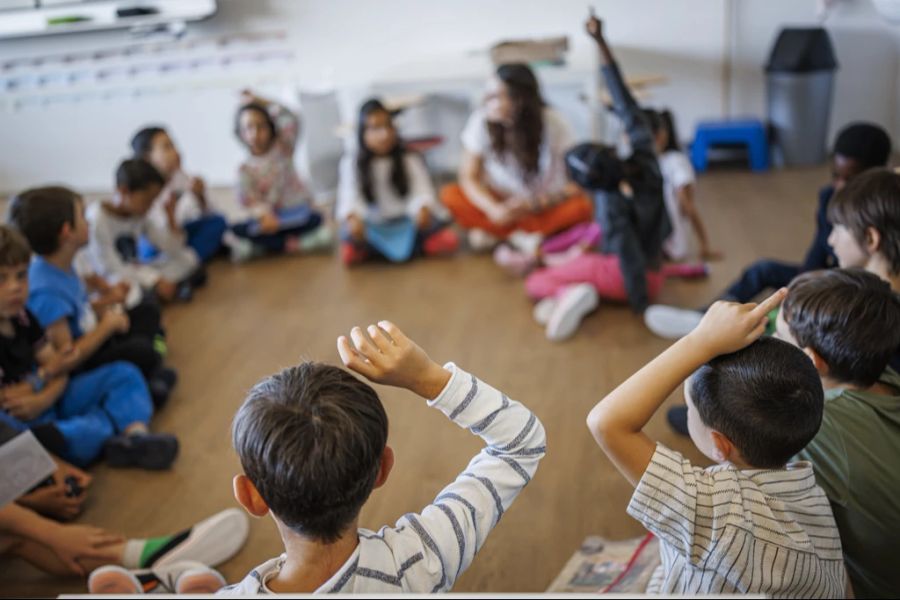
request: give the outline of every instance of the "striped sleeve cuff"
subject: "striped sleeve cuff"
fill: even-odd
[[[452,414],[464,398],[470,386],[470,378],[458,367],[452,362],[448,362],[442,366],[451,373],[451,377],[447,384],[437,397],[432,400],[428,401],[428,406],[439,409],[448,416]]]

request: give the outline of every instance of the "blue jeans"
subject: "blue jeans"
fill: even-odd
[[[210,214],[185,224],[184,229],[187,236],[187,245],[194,249],[202,262],[208,262],[217,254],[221,246],[222,237],[228,226],[224,216],[217,214]],[[141,261],[149,261],[156,257],[159,252],[147,239],[142,237],[139,241],[138,254]]]
[[[760,260],[747,267],[741,275],[727,290],[722,297],[736,302],[745,303],[749,302],[762,292],[768,289],[779,289],[787,285],[802,272],[801,266],[772,260]]]
[[[65,440],[66,446],[63,458],[79,466],[86,466],[98,458],[107,439],[122,432],[129,426],[135,423],[148,424],[153,411],[150,393],[139,370],[130,363],[114,362],[85,373],[71,377],[65,390],[56,403],[41,415],[23,425],[30,426],[53,422]]]

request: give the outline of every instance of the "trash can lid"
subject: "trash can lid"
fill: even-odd
[[[836,69],[838,64],[829,34],[824,28],[783,28],[777,38],[766,66],[766,72],[793,72],[797,73]]]

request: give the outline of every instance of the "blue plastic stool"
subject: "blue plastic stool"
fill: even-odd
[[[696,171],[701,172],[706,171],[708,164],[708,152],[711,146],[719,144],[743,144],[747,146],[750,162],[750,166],[753,171],[766,171],[769,167],[769,146],[764,124],[757,120],[750,119],[737,121],[708,121],[699,123],[696,130],[694,141],[691,148],[691,160]]]

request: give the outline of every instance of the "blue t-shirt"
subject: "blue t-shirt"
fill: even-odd
[[[84,283],[74,270],[64,271],[39,256],[34,256],[29,268],[29,279],[30,291],[27,307],[35,315],[42,327],[46,328],[63,318],[67,320],[73,340],[81,337],[85,332],[93,327],[94,317]]]

